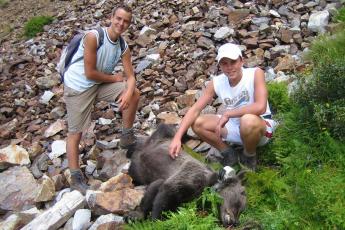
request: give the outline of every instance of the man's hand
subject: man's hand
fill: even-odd
[[[173,138],[173,139],[169,147],[169,152],[170,156],[174,159],[180,154],[181,148],[181,140],[177,138]]]
[[[119,73],[115,73],[117,74],[113,74],[114,80],[114,82],[120,82],[124,81],[124,77],[123,74]]]
[[[128,93],[128,90],[127,90],[123,93],[122,93],[117,101],[117,102],[119,105],[119,109],[122,111],[127,109],[129,105],[131,96],[132,95]]]
[[[224,128],[225,124],[228,122],[229,118],[229,117],[224,114],[223,114],[219,120],[217,125],[216,128],[216,135],[219,137],[221,137],[222,133],[221,132],[222,128]]]

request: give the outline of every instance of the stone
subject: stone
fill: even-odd
[[[4,148],[0,149],[0,171],[5,169],[12,165],[26,165],[31,163],[30,161],[28,152],[23,148],[20,146],[12,144]]]
[[[27,208],[31,208],[35,204],[34,200],[39,190],[39,186],[38,184],[28,169],[24,166],[14,166],[5,171],[0,174],[0,180],[2,185],[0,187],[0,211],[7,211],[11,210],[16,211],[20,211]]]
[[[91,221],[91,211],[88,209],[78,209],[75,213],[73,218],[72,227],[73,230],[84,230],[88,229],[88,228],[91,224],[90,219]]]
[[[17,118],[14,118],[14,119],[6,123],[1,125],[0,128],[0,138],[7,138],[11,136],[11,133],[13,133],[18,125],[19,123]]]
[[[56,158],[64,154],[65,152],[66,154],[66,141],[62,140],[57,140],[53,142],[51,146],[52,151],[48,154],[49,158],[52,159]]]
[[[119,215],[123,215],[133,210],[139,205],[142,198],[144,194],[144,190],[142,189],[122,188],[124,189],[117,190],[110,192],[97,192],[90,190],[87,193],[86,197],[88,204],[92,211],[98,215],[103,215],[109,213],[117,214]]]
[[[55,185],[53,180],[49,177],[45,175],[43,175],[40,186],[39,187],[39,191],[36,197],[35,198],[35,202],[39,202],[50,201],[55,195]]]
[[[232,28],[226,27],[222,27],[218,29],[214,35],[215,39],[218,40],[222,40],[232,35],[234,35],[234,30]]]
[[[59,119],[56,121],[47,128],[44,133],[44,136],[47,137],[53,136],[61,131],[66,129],[66,125],[64,120]]]
[[[107,215],[103,215],[99,216],[89,229],[90,230],[99,230],[100,228],[103,229],[118,229],[115,227],[119,224],[123,224],[124,222],[123,217],[117,215],[111,214],[105,214]],[[109,228],[105,227],[105,226],[113,225]]]
[[[110,149],[114,149],[115,148],[119,145],[120,139],[117,139],[110,141],[111,142],[98,140],[96,142],[96,147],[104,150]]]
[[[65,114],[65,109],[63,107],[59,106],[54,108],[53,108],[50,113],[50,115],[53,119],[57,119],[62,118]]]
[[[75,190],[71,192],[64,195],[61,200],[57,202],[54,206],[45,211],[40,215],[34,219],[28,224],[23,227],[22,230],[30,230],[35,229],[40,230],[57,229],[61,226],[79,209],[84,207],[85,203],[85,198],[80,192]]]
[[[238,9],[231,11],[228,16],[228,20],[230,24],[235,25],[236,25],[241,21],[247,17],[250,13],[250,10],[246,9]]]
[[[328,24],[329,18],[329,12],[326,10],[322,11],[321,11],[311,14],[309,18],[308,25],[308,29],[313,32],[322,33],[326,32],[326,29],[325,29]]]
[[[123,167],[127,164],[128,160],[126,157],[126,151],[124,150],[114,150],[116,151],[108,150],[104,150],[97,158],[97,164],[96,168],[101,170],[98,171],[99,176],[98,178],[105,181],[112,177],[117,175],[121,172]]]
[[[180,124],[181,120],[181,119],[176,112],[162,112],[157,115],[157,118],[163,121],[164,123],[169,124],[176,124],[174,125]]]
[[[40,213],[40,211],[35,207],[33,208],[25,211],[19,212],[17,212],[7,217],[4,221],[0,222],[0,229],[5,230],[9,230],[20,229],[27,224],[33,219],[39,215]]]
[[[45,91],[43,95],[42,96],[39,101],[40,103],[48,105],[50,100],[55,94],[53,92],[49,91]]]

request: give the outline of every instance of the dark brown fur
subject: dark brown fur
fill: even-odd
[[[131,165],[129,169],[129,175],[133,178],[135,185],[149,185],[140,206],[146,218],[150,211],[153,219],[160,218],[163,211],[174,211],[181,203],[189,201],[200,195],[205,187],[210,187],[217,183],[217,174],[212,170],[183,151],[176,159],[172,159],[168,153],[168,149],[171,139],[175,133],[175,128],[164,124],[159,126],[152,136],[142,143],[137,145],[129,154],[131,158]],[[232,181],[227,181],[226,183],[219,186],[219,193],[224,198],[224,202],[221,208],[221,218],[224,225],[228,226],[237,222],[240,212],[244,209],[245,203],[244,187],[243,187],[239,178],[232,178]]]

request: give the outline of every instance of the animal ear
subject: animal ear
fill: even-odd
[[[243,183],[245,183],[247,179],[246,176],[246,172],[247,174],[248,170],[243,169],[239,171],[237,175],[238,179]]]

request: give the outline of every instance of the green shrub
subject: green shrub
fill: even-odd
[[[43,32],[43,29],[44,25],[50,24],[53,20],[53,17],[49,16],[37,16],[32,18],[28,21],[27,22],[24,27],[24,35],[29,38],[34,37],[37,33],[42,32]]]
[[[273,113],[280,113],[289,111],[291,108],[291,101],[288,95],[287,85],[284,83],[270,83],[266,86],[268,87],[269,97],[269,101],[270,107]]]
[[[345,7],[343,7],[339,9],[335,17],[335,20],[338,21],[345,23]]]
[[[5,7],[8,5],[9,1],[7,0],[0,0],[0,8]]]
[[[302,106],[305,112],[304,117],[307,120],[314,123],[314,125],[318,128],[318,132],[323,131],[327,131],[334,137],[340,140],[345,140],[345,102],[344,98],[345,86],[345,33],[343,32],[331,37],[321,37],[312,44],[309,55],[307,56],[312,62],[314,68],[311,75],[301,76],[299,89],[296,91],[295,98],[298,103]]]

